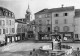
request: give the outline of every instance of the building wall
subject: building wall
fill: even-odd
[[[73,33],[78,34],[79,39],[80,41],[80,17],[75,17],[75,32]]]
[[[51,13],[47,13],[43,14],[36,14],[35,16],[36,28],[37,32],[41,31],[40,30],[40,27],[42,32],[47,32],[48,31],[47,27],[50,27],[50,32],[51,30],[51,20],[52,16]]]
[[[5,26],[6,30],[6,34],[15,34],[15,19],[11,18],[6,18]]]
[[[22,23],[18,23],[17,21],[16,26],[17,24],[16,29],[16,33],[25,33],[27,30],[27,24]]]
[[[70,28],[69,32],[74,32],[74,25],[73,27],[74,21],[74,17],[75,13],[74,12],[76,11],[65,11],[63,12],[53,12],[52,15],[52,30],[54,33],[54,27],[56,26],[60,27],[60,31],[59,29],[60,32],[64,32],[63,28],[64,26],[68,26]],[[67,13],[68,13],[68,16],[65,16],[62,14]],[[59,15],[58,17],[53,16],[56,14],[60,14]],[[56,24],[55,25],[55,20],[58,20],[58,23]],[[66,22],[65,24],[65,20],[66,18]]]

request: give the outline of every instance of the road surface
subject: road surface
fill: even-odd
[[[30,51],[34,50],[33,49],[33,48],[37,49],[42,46],[47,45],[51,45],[51,43],[37,43],[29,42],[31,43],[27,42],[29,43],[25,42],[20,42],[22,43],[12,43],[2,47],[0,47],[0,56],[29,56]],[[63,43],[61,44],[72,46],[75,50],[78,46],[80,49],[80,43]]]

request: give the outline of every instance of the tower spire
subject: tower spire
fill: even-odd
[[[30,12],[30,7],[28,2],[28,5],[26,13],[29,12]]]
[[[28,5],[26,12],[25,19],[26,22],[30,22],[31,14],[29,6],[29,2]]]

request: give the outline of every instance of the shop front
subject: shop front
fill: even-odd
[[[51,39],[50,34],[52,33],[47,33],[39,32],[38,35],[39,40],[42,41],[50,41]]]
[[[15,38],[16,36],[12,34],[8,35],[6,35],[5,38],[5,42],[6,44],[9,43],[15,42]]]
[[[60,33],[62,36],[62,42],[73,42],[74,40],[74,36],[73,32],[62,32]]]
[[[20,41],[21,39],[21,35],[23,34],[19,33],[18,33],[15,38],[16,41]]]
[[[25,33],[17,33],[16,37],[16,41],[24,40],[25,38]]]
[[[28,31],[27,34],[27,38],[29,39],[33,39],[34,38],[35,39],[33,31]]]

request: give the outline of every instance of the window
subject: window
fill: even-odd
[[[64,24],[67,24],[67,20],[65,18],[64,20]]]
[[[2,11],[0,9],[0,17],[2,15]]]
[[[6,16],[8,16],[8,11],[6,11]]]
[[[45,18],[49,18],[50,16],[50,14],[45,14]]]
[[[14,17],[14,13],[11,13],[11,17]]]
[[[12,33],[16,32],[15,31],[14,27],[13,29],[12,27]]]
[[[42,15],[39,15],[39,18],[42,18]]]
[[[50,27],[48,27],[48,32],[50,32]]]
[[[75,38],[78,38],[78,34],[75,34]]]
[[[5,29],[3,29],[3,34],[5,34]]]
[[[6,28],[6,33],[8,33],[8,28]]]
[[[43,21],[39,20],[39,24],[41,24],[41,22]]]
[[[8,11],[8,16],[11,17],[11,13],[9,12]]]
[[[14,25],[14,21],[12,21],[12,25]]]
[[[58,20],[55,20],[55,24],[58,24]]]
[[[0,19],[0,25],[2,25],[2,21]]]
[[[9,25],[11,25],[11,20],[9,20]]]
[[[2,25],[5,25],[5,21],[3,19],[2,21]]]
[[[6,25],[9,25],[9,23],[7,19],[6,21]]]
[[[19,33],[21,33],[21,28],[18,28],[17,31]]]
[[[68,16],[68,13],[64,13],[64,16]]]
[[[0,30],[0,35],[1,33],[1,28]]]
[[[60,15],[58,14],[53,15],[56,17],[57,17]]]
[[[3,10],[3,16],[7,15],[6,14],[5,10]]]
[[[63,29],[64,32],[68,32],[69,31],[69,27],[68,26],[64,26]]]
[[[42,29],[43,28],[39,27],[39,31],[42,31]]]
[[[56,27],[55,25],[54,30],[59,31],[60,31],[60,29],[57,25]]]
[[[49,24],[50,20],[47,20],[47,24]]]

